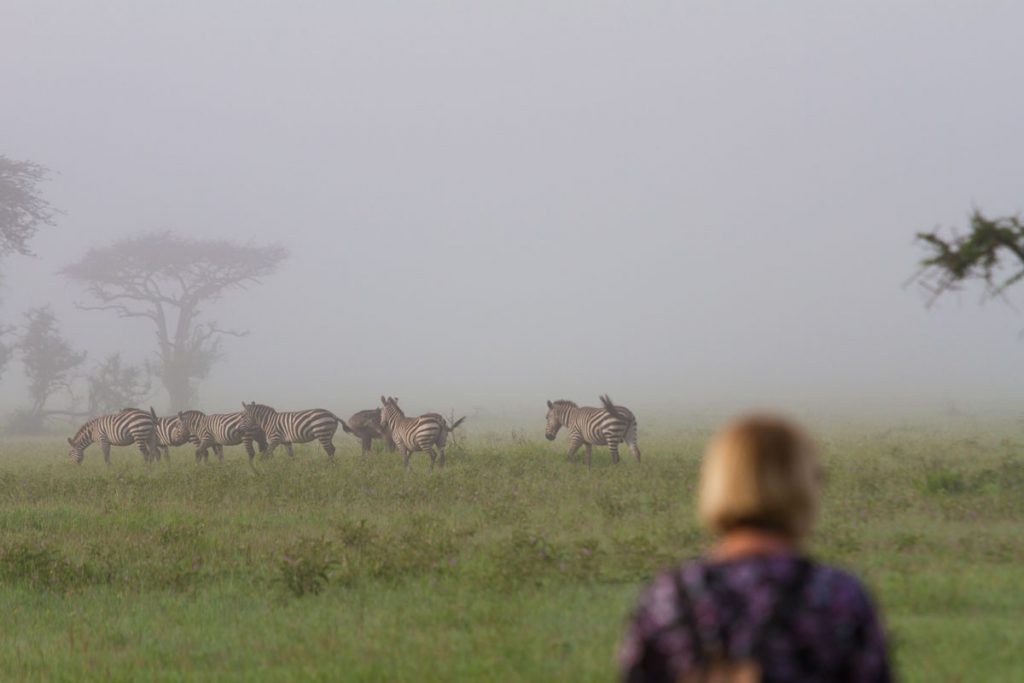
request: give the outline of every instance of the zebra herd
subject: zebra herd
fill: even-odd
[[[224,446],[244,445],[251,464],[257,448],[268,457],[279,446],[284,446],[289,456],[293,456],[292,444],[318,441],[331,460],[336,452],[333,439],[338,427],[360,439],[364,457],[370,450],[374,439],[383,439],[389,450],[401,450],[406,468],[413,453],[422,452],[429,455],[432,469],[439,458],[440,467],[445,465],[445,451],[449,434],[464,422],[465,416],[449,424],[439,413],[428,413],[415,417],[407,417],[399,406],[397,398],[381,396],[381,407],[357,412],[346,422],[329,410],[317,408],[293,412],[279,412],[267,405],[243,402],[241,411],[223,414],[206,414],[197,410],[184,410],[173,416],[158,417],[152,408],[147,412],[133,407],[95,418],[83,424],[69,440],[69,457],[78,463],[82,462],[85,449],[93,443],[99,443],[105,462],[110,463],[110,447],[136,445],[146,461],[169,457],[170,447],[194,444],[196,462],[208,462],[210,448],[221,461]],[[590,468],[593,445],[608,445],[613,463],[619,462],[618,446],[624,442],[639,463],[641,455],[637,442],[637,422],[634,413],[603,395],[600,407],[580,407],[570,400],[548,401],[545,436],[552,441],[563,426],[569,435],[568,461],[584,446],[586,463]]]

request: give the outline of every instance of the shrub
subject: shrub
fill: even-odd
[[[3,548],[0,552],[0,576],[3,580],[11,582],[25,582],[32,588],[62,591],[80,587],[93,583],[93,573],[87,565],[76,565],[68,561],[56,550],[45,546],[26,543],[18,543]]]
[[[279,580],[293,596],[300,597],[309,594],[319,594],[329,581],[329,573],[338,563],[330,557],[330,543],[323,539],[302,538],[287,549],[279,564]]]
[[[929,472],[925,475],[924,486],[924,490],[930,494],[960,494],[966,492],[968,488],[966,479],[962,473],[949,469],[941,468]]]

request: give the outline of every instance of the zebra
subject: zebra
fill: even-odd
[[[603,407],[580,407],[574,402],[565,400],[547,401],[548,409],[545,435],[548,440],[554,440],[560,428],[566,427],[571,437],[566,459],[571,462],[575,453],[580,447],[584,445],[587,467],[591,466],[592,445],[608,445],[613,463],[619,463],[618,446],[624,441],[639,463],[641,455],[637,442],[637,422],[633,413],[624,407],[614,405],[608,395],[600,396]]]
[[[413,452],[422,451],[430,456],[432,470],[437,456],[434,451],[434,445],[438,447],[440,458],[440,466],[445,466],[445,450],[448,434],[462,424],[466,418],[462,417],[449,426],[439,413],[429,413],[413,418],[406,417],[397,402],[398,398],[381,396],[382,407],[381,412],[381,425],[394,441],[403,454],[405,468],[409,467],[410,457]]]
[[[389,453],[396,450],[396,445],[388,432],[381,427],[381,408],[373,409],[360,411],[352,415],[347,422],[342,423],[343,430],[354,435],[361,440],[362,448],[362,455],[367,455],[371,450],[373,438],[384,438]]]
[[[332,441],[339,423],[348,431],[343,420],[330,411],[323,409],[310,409],[293,412],[278,412],[271,407],[253,402],[248,404],[243,402],[244,423],[251,429],[261,429],[267,438],[267,455],[271,455],[278,445],[284,445],[289,457],[293,457],[292,444],[317,440],[332,460],[336,451]]]
[[[169,461],[169,448],[183,445],[190,441],[190,435],[180,415],[158,417],[155,425],[157,445],[155,459],[161,459],[161,449],[164,455]]]
[[[177,414],[189,436],[189,440],[196,446],[195,462],[208,461],[209,449],[212,447],[219,461],[223,461],[223,446],[227,446],[243,444],[251,462],[255,454],[253,444],[254,440],[262,452],[266,452],[267,444],[265,436],[261,430],[250,428],[245,422],[244,412],[208,415],[196,410],[188,410]]]
[[[136,444],[147,462],[157,454],[157,446],[155,429],[156,419],[155,411],[151,408],[149,412],[133,408],[127,408],[118,412],[97,417],[83,424],[73,437],[67,439],[70,446],[69,457],[79,464],[83,461],[85,449],[94,442],[98,443],[102,451],[105,463],[110,464],[110,449],[111,445],[122,446]]]

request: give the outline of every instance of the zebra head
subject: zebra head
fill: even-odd
[[[546,422],[545,437],[549,440],[554,440],[561,427],[565,425],[566,415],[568,407],[576,405],[569,401],[559,400],[553,402],[549,400],[547,402],[548,410],[546,418]]]
[[[196,442],[199,429],[199,419],[205,415],[202,412],[195,410],[182,411],[177,413],[177,421],[175,437],[181,439],[180,443],[191,442]]]
[[[67,439],[70,448],[69,453],[69,458],[80,464],[84,457],[84,451],[91,441],[88,438],[86,434],[84,439],[85,430],[85,426],[72,438]]]
[[[397,403],[398,397],[385,397],[381,396],[382,407],[380,411],[380,423],[383,429],[390,431],[398,419],[404,417],[404,413]]]
[[[252,402],[248,404],[242,401],[243,411],[243,417],[241,423],[242,428],[246,430],[258,430],[266,432],[270,421],[272,417],[277,412],[272,408],[265,405]]]

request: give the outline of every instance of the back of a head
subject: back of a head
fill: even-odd
[[[819,495],[819,481],[816,451],[810,439],[795,425],[781,418],[769,416],[749,416],[738,420],[727,426],[713,438],[704,456],[699,493],[698,517],[705,526],[718,535],[745,528],[755,529],[777,533],[796,543],[806,537],[813,528],[817,512]]]

